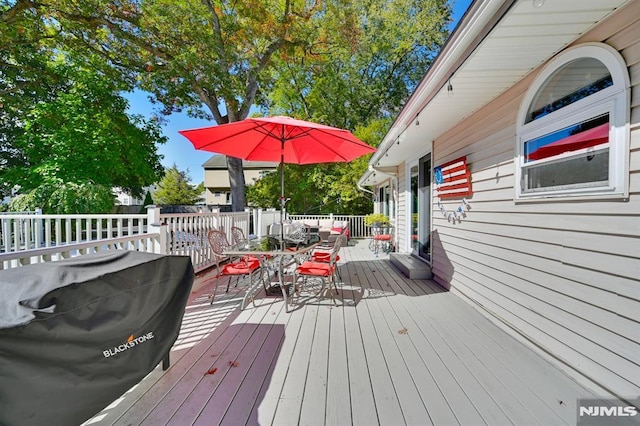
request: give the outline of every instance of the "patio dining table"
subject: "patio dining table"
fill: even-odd
[[[292,270],[298,265],[301,258],[309,256],[312,250],[322,243],[316,240],[294,247],[285,248],[278,238],[273,236],[250,239],[241,245],[231,246],[223,251],[224,255],[233,256],[253,255],[259,259],[262,270],[267,272],[266,283],[264,279],[252,283],[245,293],[241,307],[246,307],[247,303],[255,297],[263,287],[267,296],[274,295],[281,291],[284,300],[286,312],[289,312],[290,300],[295,290]],[[274,272],[274,279],[271,278],[270,272]]]

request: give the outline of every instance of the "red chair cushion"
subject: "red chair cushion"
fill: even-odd
[[[312,261],[317,262],[329,262],[331,254],[329,253],[317,252],[319,253],[314,253],[311,258]],[[336,257],[336,262],[340,261],[340,257],[338,254]]]
[[[244,255],[241,257],[241,261],[244,262],[259,262],[259,259],[254,255]]]
[[[222,268],[222,274],[229,275],[245,275],[251,273],[260,267],[260,263],[257,259],[245,262],[243,261],[226,264]]]
[[[332,267],[327,263],[316,262],[310,261],[305,262],[297,268],[297,273],[303,275],[307,275],[328,277],[333,273],[334,267]]]

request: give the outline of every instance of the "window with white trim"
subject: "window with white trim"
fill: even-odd
[[[568,50],[551,61],[534,81],[524,100],[518,117],[516,171],[516,200],[566,197],[628,197],[629,129],[629,78],[624,60],[616,50],[607,45],[599,43],[589,43]]]

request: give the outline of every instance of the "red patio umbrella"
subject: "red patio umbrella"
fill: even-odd
[[[532,152],[528,156],[528,160],[536,160],[546,158],[566,152],[573,151],[599,145],[608,141],[609,137],[609,123],[605,123],[591,129],[569,136],[541,147]]]
[[[284,163],[297,164],[307,164],[341,162],[348,162],[365,154],[376,152],[374,148],[361,141],[346,130],[283,116],[251,118],[232,123],[196,129],[179,131],[181,134],[191,141],[195,148],[247,160],[280,162],[281,176],[281,220],[285,204],[284,191]]]

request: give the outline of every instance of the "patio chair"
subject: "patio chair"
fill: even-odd
[[[338,253],[335,260],[336,264],[335,270],[337,277],[341,283],[342,281],[340,270],[337,265],[340,260],[339,249],[347,244],[348,239],[345,234],[331,234],[326,242],[318,246],[311,254],[310,261],[316,262],[329,263],[332,251],[336,244],[338,239],[340,239]]]
[[[393,232],[393,227],[389,225],[388,226],[376,227],[372,227],[372,237],[369,243],[369,248],[378,258],[379,251],[382,250],[386,254],[390,253],[394,249]]]
[[[298,249],[302,245],[306,244],[309,240],[310,236],[310,230],[307,226],[300,222],[295,222],[288,225],[285,229],[286,232],[284,236],[285,244],[285,248],[291,248]]]
[[[210,246],[215,258],[218,272],[218,276],[229,276],[227,283],[226,292],[228,292],[230,287],[231,277],[236,276],[236,287],[240,278],[244,276],[248,276],[250,281],[250,288],[253,288],[253,278],[255,274],[262,273],[261,263],[258,258],[251,256],[243,256],[238,259],[230,258],[229,263],[221,264],[228,256],[224,255],[224,250],[231,246],[228,241],[226,235],[223,231],[215,230],[210,230],[207,235]],[[211,300],[212,305],[215,297],[215,289],[214,294]],[[252,296],[251,301],[255,307],[255,302]]]
[[[329,282],[329,289],[333,303],[336,307],[337,305],[333,292],[334,288],[337,294],[338,289],[336,282],[336,265],[338,253],[343,242],[344,238],[340,237],[336,241],[330,252],[328,261],[318,262],[310,260],[304,262],[295,269],[294,281],[297,285],[299,276],[303,278],[300,291],[309,277],[318,278],[322,279],[322,286],[317,294],[320,299]]]
[[[240,247],[248,242],[247,238],[245,236],[243,229],[235,226],[231,228],[231,233],[233,240],[234,244],[235,244]]]

